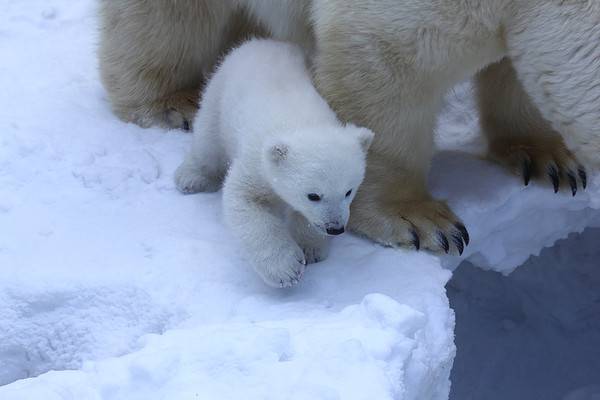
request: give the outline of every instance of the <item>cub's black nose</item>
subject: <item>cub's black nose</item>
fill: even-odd
[[[344,226],[340,228],[327,228],[326,230],[327,234],[332,235],[339,235],[345,232]]]

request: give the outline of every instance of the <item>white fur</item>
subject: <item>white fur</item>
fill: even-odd
[[[310,24],[311,1],[283,0],[234,0],[233,4],[243,9],[266,29],[275,38],[279,40],[291,41],[300,45],[310,55],[314,49],[314,39]]]
[[[353,203],[349,229],[387,246],[412,246],[437,251],[460,253],[469,240],[458,218],[444,202],[431,198],[425,181],[433,151],[433,129],[443,96],[454,84],[475,74],[481,127],[489,143],[489,156],[522,176],[523,182],[555,186],[562,192],[581,193],[586,181],[584,167],[600,168],[600,0],[203,0],[183,1],[104,0],[102,4],[101,71],[113,105],[121,117],[143,124],[168,119],[171,125],[190,126],[185,119],[171,117],[190,114],[194,101],[187,96],[201,78],[187,72],[214,66],[217,55],[250,32],[266,34],[302,45],[309,61],[317,89],[342,121],[352,121],[377,133],[369,152],[368,166],[361,189]],[[224,173],[205,163],[208,175]],[[578,154],[569,151],[561,135],[566,137]]]
[[[600,161],[600,2],[596,0],[459,0],[313,0],[311,20],[317,45],[313,64],[315,85],[343,121],[353,121],[372,130],[377,134],[370,150],[365,181],[352,207],[351,229],[378,242],[391,246],[412,244],[437,251],[461,250],[463,246],[455,229],[459,220],[444,203],[432,199],[426,188],[426,178],[433,150],[433,128],[442,98],[448,89],[462,80],[483,70],[487,71],[485,83],[478,86],[481,103],[496,111],[484,110],[482,129],[490,141],[490,153],[516,171],[531,170],[531,178],[542,184],[550,182],[549,171],[559,171],[561,192],[581,191],[585,179],[578,180],[580,165],[565,146],[557,131],[567,133],[593,151]],[[524,181],[528,182],[528,173],[523,173]],[[496,67],[502,59],[503,68]]]
[[[303,51],[295,45],[266,40],[255,40],[245,44],[228,55],[209,83],[203,95],[203,102],[194,124],[194,140],[190,151],[176,173],[176,182],[179,189],[186,193],[217,190],[226,174],[223,199],[225,219],[231,230],[239,239],[255,269],[267,284],[274,286],[291,286],[299,281],[307,263],[319,261],[327,255],[327,231],[344,228],[349,218],[349,206],[364,176],[366,153],[373,137],[372,131],[349,124],[342,125],[327,104],[314,89],[306,69]],[[310,201],[307,196],[312,193],[320,195],[321,201]]]
[[[596,169],[600,168],[600,1],[594,0],[560,1],[531,0],[517,2],[506,31],[506,39],[509,53],[525,90],[539,109],[544,118],[551,122],[554,129],[563,134],[567,141],[589,167]]]

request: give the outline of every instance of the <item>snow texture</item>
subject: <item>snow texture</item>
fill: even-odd
[[[94,0],[55,0],[4,0],[0,17],[0,88],[0,269],[0,400],[42,398],[46,400],[199,398],[294,399],[448,399],[454,355],[454,317],[444,287],[461,258],[441,258],[422,252],[388,250],[347,234],[335,241],[328,261],[310,266],[302,283],[293,290],[268,289],[244,261],[221,220],[220,193],[182,196],[175,189],[172,175],[191,139],[189,134],[121,123],[111,112],[98,76],[95,53],[97,42]],[[523,189],[518,179],[477,157],[447,152],[437,158],[430,182],[435,194],[446,198],[470,228],[472,244],[465,255],[476,265],[507,273],[557,240],[598,222],[600,178],[591,176],[588,191],[574,198],[535,185]],[[459,87],[439,125],[439,145],[445,149],[481,148],[466,86]],[[568,400],[579,399],[595,390],[593,386],[574,388]]]

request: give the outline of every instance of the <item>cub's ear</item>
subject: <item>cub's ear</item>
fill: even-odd
[[[374,133],[370,130],[366,128],[362,127],[358,127],[352,124],[348,124],[348,126],[355,130],[357,136],[361,147],[366,154],[372,142],[374,137]]]
[[[288,158],[289,152],[289,147],[287,144],[280,142],[275,142],[277,143],[270,144],[267,149],[267,159],[271,162],[276,165],[280,164]]]

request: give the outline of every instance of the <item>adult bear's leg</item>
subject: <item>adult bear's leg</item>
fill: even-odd
[[[427,249],[438,252],[462,252],[469,238],[464,226],[444,202],[431,198],[426,186],[427,174],[434,149],[433,132],[435,121],[447,84],[436,76],[423,71],[417,65],[410,65],[410,57],[386,52],[386,47],[393,45],[368,34],[363,34],[364,43],[355,42],[362,37],[349,26],[347,34],[338,26],[330,25],[317,30],[317,53],[314,60],[314,79],[319,90],[342,119],[367,127],[376,133],[368,155],[366,176],[352,204],[349,229],[387,246],[405,246]]]
[[[524,184],[528,185],[531,179],[538,179],[552,186],[555,191],[562,185],[567,187],[574,195],[580,187],[585,186],[587,181],[585,172],[571,151],[568,150],[560,134],[554,130],[548,121],[544,119],[523,88],[509,58],[489,66],[477,75],[476,80],[477,95],[480,112],[481,129],[488,140],[489,156],[522,177]]]
[[[114,111],[122,120],[134,122],[144,127],[155,125],[172,128],[189,129],[198,105],[198,95],[205,76],[211,71],[219,56],[233,43],[253,31],[253,27],[241,12],[235,11],[229,0],[165,0],[157,1],[135,0],[102,0],[100,4],[101,30],[99,56],[101,77]]]
[[[548,123],[543,130],[547,132],[553,129],[562,134],[568,144],[578,151],[578,156],[585,156],[586,166],[600,167],[600,3],[594,0],[562,1],[531,0],[517,2],[513,13],[507,19],[505,29],[507,51],[519,81],[531,102]],[[552,176],[550,180],[559,181],[559,186],[568,188],[574,192],[585,184],[585,176],[579,164],[558,139],[546,146],[542,137],[538,136],[547,157],[553,159],[545,163]]]

